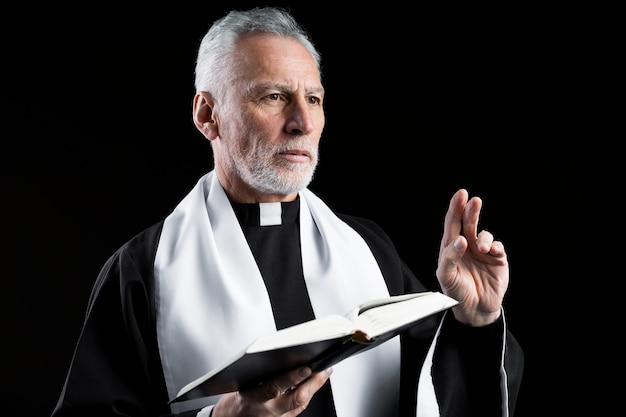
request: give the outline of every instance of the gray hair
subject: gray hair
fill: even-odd
[[[242,35],[254,32],[264,33],[293,39],[299,42],[309,51],[315,62],[318,70],[321,75],[321,57],[305,29],[284,9],[272,7],[257,7],[246,11],[231,11],[223,17],[215,21],[203,38],[200,44],[197,56],[195,71],[195,85],[196,91],[208,91],[219,97],[224,97],[225,90],[230,84],[228,78],[232,64],[232,55],[236,50],[236,42]]]

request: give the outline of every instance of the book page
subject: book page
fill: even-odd
[[[393,296],[377,299],[368,300],[358,305],[349,312],[345,314],[345,317],[356,324],[358,316],[367,310],[385,305],[390,304],[409,299],[423,296],[431,292],[424,292],[422,293],[413,293]]]
[[[356,320],[358,328],[364,331],[371,337],[375,337],[423,318],[456,305],[457,301],[443,294],[436,292],[430,292],[418,297],[405,297],[400,301],[381,305],[367,309],[360,314]]]
[[[346,317],[339,315],[331,315],[318,319],[309,321],[260,337],[249,346],[246,352],[251,353],[309,343],[320,340],[329,339],[351,334],[353,325]]]

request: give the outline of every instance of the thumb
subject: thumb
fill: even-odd
[[[463,236],[459,235],[455,240],[442,251],[438,264],[437,275],[441,285],[445,288],[452,283],[457,274],[457,264],[464,255],[468,245],[467,241]]]

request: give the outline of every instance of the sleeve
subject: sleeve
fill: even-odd
[[[142,417],[172,416],[170,409],[156,340],[152,283],[152,253],[155,247],[154,235],[145,234],[121,247],[104,265],[94,285],[88,305],[85,319],[61,394],[52,416],[57,417],[89,416],[94,417],[133,416]],[[177,415],[181,417],[197,416],[199,409]]]
[[[478,328],[465,326],[454,319],[452,314],[446,313],[424,363],[419,382],[417,406],[417,415],[448,416],[492,416],[509,417],[513,416],[522,376],[524,356],[520,346],[512,334],[507,330],[504,310],[500,319],[491,325]]]

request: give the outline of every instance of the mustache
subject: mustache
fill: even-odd
[[[316,146],[312,144],[311,140],[306,137],[295,139],[288,142],[278,144],[274,147],[274,151],[278,153],[286,153],[298,151],[298,152],[303,151],[307,152],[309,155],[313,156],[317,155],[318,150]]]

